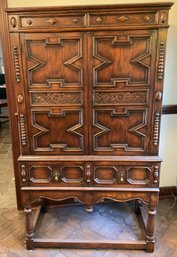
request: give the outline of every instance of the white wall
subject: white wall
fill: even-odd
[[[177,162],[176,164],[177,156],[177,115],[166,115],[162,117],[161,131],[160,150],[160,154],[164,160],[162,165],[161,178],[160,186],[171,186],[176,185],[177,177]],[[168,34],[167,61],[166,64],[165,87],[163,100],[163,104],[177,104],[177,41],[177,0],[174,0],[175,5],[172,8],[170,12],[170,19],[169,17],[170,28]],[[130,0],[125,1],[117,0],[78,0],[73,2],[73,0],[32,0],[28,1],[20,0],[8,0],[9,7],[15,7],[36,6],[67,5],[71,5],[104,4],[124,3],[161,2],[166,2],[161,0],[142,0],[144,1]]]

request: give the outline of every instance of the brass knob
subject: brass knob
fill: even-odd
[[[55,172],[54,175],[54,179],[57,183],[58,182],[60,175],[60,173],[59,172]]]

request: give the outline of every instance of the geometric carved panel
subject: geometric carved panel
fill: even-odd
[[[116,109],[94,110],[93,115],[93,147],[94,151],[112,151],[116,150],[121,149],[125,151],[145,151],[145,143],[147,131],[147,109],[141,109],[133,110],[125,108],[124,112],[120,112],[116,111]]]
[[[141,85],[145,86],[149,85],[150,81],[150,69],[152,60],[151,55],[151,35],[143,32],[137,32],[137,34],[129,32],[125,33],[121,31],[121,35],[118,31],[117,35],[111,34],[103,36],[98,36],[93,37],[93,55],[94,59],[93,68],[93,78],[94,86],[114,86],[118,83],[126,82],[126,85]]]
[[[84,177],[84,168],[81,166],[64,166],[61,170],[61,178],[63,182],[68,183],[79,183],[83,181]]]
[[[150,179],[150,175],[151,169],[148,167],[143,167],[139,166],[141,167],[129,167],[127,173],[127,181],[131,184],[144,184],[144,185],[149,183]]]
[[[63,110],[59,113],[53,113],[51,109],[51,111],[36,110],[32,110],[32,126],[31,128],[33,140],[33,150],[38,151],[83,151],[84,147],[83,142],[84,138],[83,125],[83,110]]]
[[[52,169],[48,166],[32,166],[29,170],[29,180],[34,183],[49,183],[51,181],[52,177]]]
[[[94,173],[94,181],[98,184],[114,184],[116,182],[117,178],[117,173],[118,171],[116,167],[112,166],[97,166],[96,168],[95,166]]]
[[[50,86],[50,83],[54,82],[59,84],[61,86],[82,86],[83,78],[83,67],[82,44],[82,40],[79,36],[73,37],[71,36],[67,38],[66,32],[64,37],[57,35],[50,34],[46,35],[43,34],[30,36],[30,40],[25,38],[26,50],[26,54],[28,81],[29,86]]]

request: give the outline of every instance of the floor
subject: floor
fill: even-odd
[[[148,254],[143,251],[127,250],[104,250],[54,249],[36,249],[33,251],[27,251],[25,248],[25,222],[23,212],[16,210],[16,204],[12,162],[10,133],[8,123],[1,124],[0,133],[0,257],[80,257],[119,257],[138,256],[142,257],[146,256],[161,257],[177,257],[177,204],[173,197],[160,200],[156,222],[156,245],[154,253]],[[122,237],[134,239],[141,236],[135,216],[131,214],[133,205],[130,203],[106,203],[95,206],[94,210],[91,214],[87,214],[84,210],[83,206],[71,206],[54,209],[49,209],[45,215],[41,217],[37,232],[40,236],[51,237],[60,236],[64,238],[80,238],[96,240],[100,239],[104,240],[105,238],[114,239]],[[51,218],[53,222],[51,223]]]

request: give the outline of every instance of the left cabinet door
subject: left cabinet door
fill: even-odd
[[[40,33],[20,34],[21,53],[21,60],[23,68],[23,83],[25,99],[26,117],[21,117],[23,125],[26,120],[26,126],[29,143],[29,149],[28,154],[86,154],[88,149],[87,144],[87,125],[85,110],[88,108],[84,105],[88,102],[83,100],[87,98],[87,80],[85,72],[86,68],[84,43],[86,39],[83,33],[74,33]],[[17,95],[19,102],[21,98]],[[17,105],[20,107],[20,103]]]

